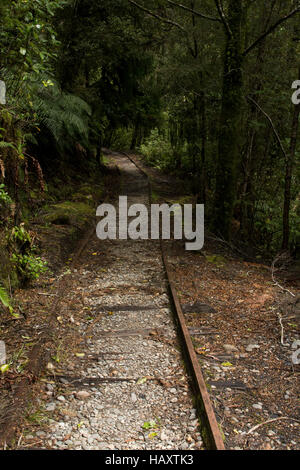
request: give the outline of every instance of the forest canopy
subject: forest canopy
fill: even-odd
[[[158,0],[34,0],[2,0],[0,7],[0,80],[6,88],[6,99],[0,106],[0,149],[1,205],[7,194],[17,206],[18,223],[22,220],[25,186],[38,180],[42,192],[52,168],[60,162],[74,162],[80,148],[82,164],[103,166],[101,148],[130,149],[142,153],[148,163],[188,180],[198,202],[206,204],[207,218],[212,231],[226,240],[238,235],[239,240],[265,253],[274,253],[284,249],[296,254],[300,244],[299,141],[299,103],[292,99],[299,87],[296,82],[300,77],[300,1],[286,0]]]

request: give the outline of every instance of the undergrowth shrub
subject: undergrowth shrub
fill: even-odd
[[[133,130],[129,128],[118,128],[114,133],[112,138],[111,145],[112,149],[119,150],[129,150],[131,145],[132,137]]]
[[[22,278],[24,284],[26,284],[32,280],[38,279],[42,273],[46,272],[48,268],[47,267],[47,263],[40,258],[32,254],[25,255],[17,254],[13,254],[11,260],[15,265],[19,273]]]
[[[5,190],[5,186],[4,184],[0,184],[0,206],[7,205],[13,202],[9,195]]]
[[[8,220],[10,212],[10,206],[13,202],[11,198],[7,192],[4,184],[0,184],[0,223],[3,224]]]
[[[167,139],[161,134],[159,132],[157,128],[156,128],[151,131],[149,138],[141,145],[139,150],[143,154],[145,158],[148,163],[157,167],[163,169],[171,168],[173,164],[173,157],[174,153],[171,145],[168,139]]]
[[[8,238],[9,245],[12,252],[11,256],[11,260],[17,271],[21,282],[24,285],[28,285],[30,281],[38,279],[41,275],[47,271],[47,263],[35,254],[36,247],[34,246],[32,237],[29,232],[27,232],[23,223],[18,227],[14,227]]]

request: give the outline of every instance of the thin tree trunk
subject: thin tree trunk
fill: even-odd
[[[206,106],[205,95],[203,91],[201,94],[202,99],[201,112],[201,165],[200,182],[200,186],[199,203],[206,204],[206,147],[207,134],[206,117]]]
[[[133,132],[132,139],[130,147],[130,150],[135,150],[137,145],[137,141],[140,129],[139,128],[139,123],[138,118],[135,123]]]
[[[286,163],[285,184],[284,200],[283,221],[283,236],[282,249],[288,250],[289,246],[290,232],[290,216],[291,194],[292,177],[295,158],[296,148],[298,133],[299,126],[300,104],[296,105],[295,106],[293,114],[292,123],[290,146]],[[300,66],[299,68],[299,79],[300,77]]]

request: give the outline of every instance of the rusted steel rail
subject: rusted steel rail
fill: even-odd
[[[192,376],[197,409],[201,420],[202,436],[207,449],[218,450],[224,451],[225,447],[223,439],[208,392],[198,359],[193,345],[191,336],[189,332],[177,293],[172,272],[169,266],[167,255],[163,240],[161,238],[160,242],[162,258],[169,286],[171,298],[174,309],[175,319],[178,325],[183,345],[184,352],[187,360],[187,364]],[[151,204],[151,183],[147,173],[131,156],[124,152],[120,152],[128,158],[148,180],[149,188],[149,198]]]
[[[163,244],[161,242],[162,256],[167,276],[177,321],[184,344],[185,351],[191,372],[193,376],[193,384],[196,395],[196,404],[199,412],[204,423],[202,423],[202,433],[205,444],[209,448],[217,450],[225,450],[223,439],[220,431],[205,382],[197,357],[190,334],[187,327],[175,286],[172,273],[169,266],[165,249]]]

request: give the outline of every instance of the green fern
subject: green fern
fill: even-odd
[[[6,290],[1,286],[0,287],[0,301],[3,305],[5,307],[9,309],[11,313],[13,312],[13,308],[12,307],[10,298]]]
[[[24,134],[24,140],[28,145],[28,143],[36,146],[38,145],[38,142],[35,136],[31,133],[26,133],[28,134]]]
[[[11,148],[15,150],[16,150],[16,147],[11,143],[3,141],[0,141],[0,148]]]
[[[72,148],[75,142],[79,142],[86,146],[88,145],[89,129],[89,122],[91,114],[91,108],[86,102],[79,97],[75,95],[63,92],[59,88],[55,83],[54,86],[38,88],[36,94],[34,105],[34,109],[37,115],[38,120],[43,128],[48,132],[59,150],[61,151],[67,148]]]

